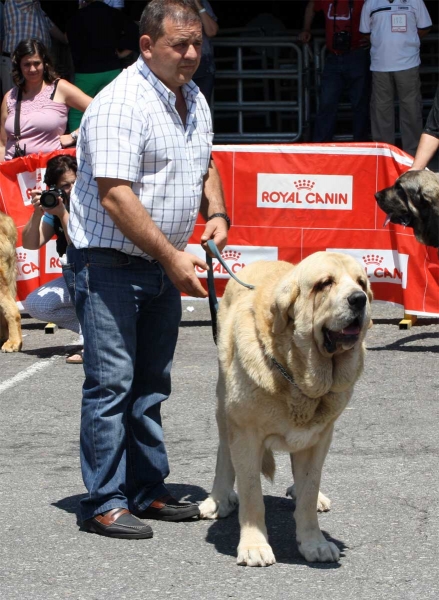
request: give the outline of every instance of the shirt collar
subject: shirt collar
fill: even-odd
[[[15,5],[19,8],[25,9],[23,8],[29,8],[33,5],[38,5],[38,1],[36,0],[14,0]]]
[[[140,55],[137,61],[137,67],[139,71],[143,76],[151,85],[156,91],[161,99],[174,106],[175,106],[176,96],[151,70]],[[194,102],[199,92],[198,86],[191,80],[188,84],[183,84],[182,89],[183,97],[191,102]]]

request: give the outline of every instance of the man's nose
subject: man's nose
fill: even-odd
[[[199,53],[197,47],[192,44],[190,45],[189,45],[186,53],[185,58],[193,60],[197,59]]]

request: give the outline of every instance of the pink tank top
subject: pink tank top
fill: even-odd
[[[20,130],[21,138],[19,143],[22,149],[26,144],[26,154],[42,152],[47,153],[61,148],[59,136],[65,133],[69,107],[63,103],[55,102],[50,99],[55,87],[55,82],[48,85],[32,100],[22,100],[20,115]],[[12,159],[15,150],[14,129],[15,111],[17,99],[18,88],[14,86],[9,95],[7,101],[8,114],[5,123],[5,129],[7,136],[5,155],[5,160]]]

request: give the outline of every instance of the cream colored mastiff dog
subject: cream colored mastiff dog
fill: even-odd
[[[217,419],[219,431],[219,445],[215,478],[212,493],[200,506],[201,517],[213,519],[228,516],[238,504],[238,498],[233,489],[236,473],[241,531],[237,562],[241,565],[267,566],[276,562],[267,537],[260,473],[272,479],[275,468],[273,450],[287,451],[290,455],[295,485],[287,491],[296,498],[295,516],[298,548],[307,561],[338,562],[340,553],[336,545],[326,540],[319,528],[316,509],[329,510],[329,500],[319,493],[322,467],[331,442],[334,424],[351,398],[354,385],[362,372],[365,352],[364,338],[370,325],[370,304],[372,296],[367,276],[361,265],[351,257],[343,254],[319,252],[308,257],[295,266],[285,262],[258,261],[239,272],[241,280],[256,285],[254,290],[247,289],[232,280],[228,283],[218,314],[219,330],[218,345],[220,370],[217,390],[218,400]]]

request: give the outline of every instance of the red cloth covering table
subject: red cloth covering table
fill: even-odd
[[[411,230],[392,224],[382,228],[385,216],[374,199],[375,192],[394,183],[395,179],[409,168],[413,159],[395,147],[378,143],[357,144],[321,144],[214,146],[213,155],[222,178],[228,212],[232,221],[228,245],[221,254],[233,272],[237,272],[247,264],[259,259],[297,261],[318,250],[337,251],[351,254],[362,263],[372,283],[375,299],[401,305],[406,313],[424,316],[439,316],[439,261],[436,249],[423,246],[416,241]],[[45,282],[59,276],[61,269],[53,240],[38,252],[22,249],[21,230],[32,213],[29,192],[43,177],[47,160],[59,153],[74,153],[74,149],[23,157],[0,164],[0,209],[13,217],[18,227],[19,239],[17,246],[18,270],[17,284],[19,300]],[[204,252],[199,244],[204,225],[200,216],[188,247],[189,251],[204,257]],[[222,293],[229,276],[215,259],[214,268],[218,296]],[[206,283],[206,274],[198,271],[200,278]]]

